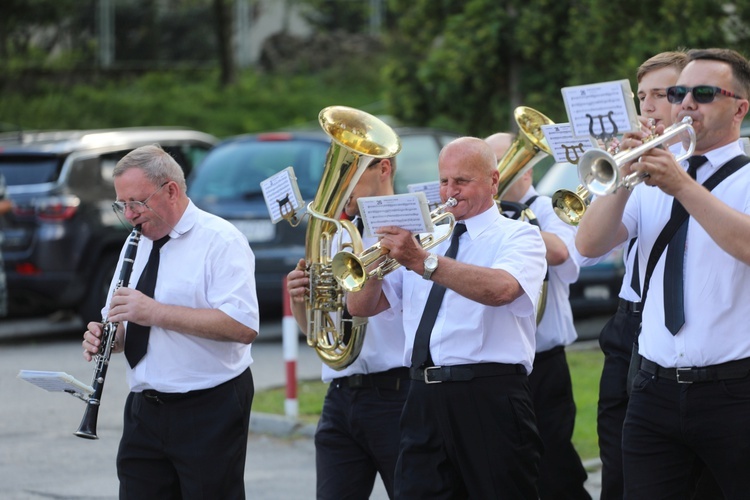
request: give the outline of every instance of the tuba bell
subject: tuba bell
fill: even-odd
[[[542,131],[541,126],[555,124],[552,120],[541,113],[529,107],[520,106],[515,109],[514,115],[519,131],[516,138],[503,156],[498,162],[497,169],[500,174],[497,194],[495,196],[495,200],[500,200],[510,186],[528,170],[541,160],[553,153]]]
[[[319,113],[319,122],[324,131],[332,140],[326,156],[323,174],[315,198],[308,205],[307,210],[310,217],[307,229],[305,257],[310,284],[310,293],[306,304],[307,342],[327,365],[339,371],[350,365],[358,356],[363,343],[367,322],[367,318],[351,317],[345,312],[344,291],[333,276],[331,261],[342,245],[334,243],[334,235],[342,230],[349,234],[351,242],[348,246],[356,253],[362,252],[362,240],[357,230],[351,222],[339,219],[345,204],[357,182],[370,163],[376,160],[395,156],[401,149],[400,139],[392,128],[379,119],[363,111],[343,106],[329,106]]]

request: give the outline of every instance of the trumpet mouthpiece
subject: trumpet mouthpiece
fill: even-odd
[[[445,205],[448,207],[452,207],[456,206],[458,202],[457,201],[455,198],[451,197],[446,200]]]

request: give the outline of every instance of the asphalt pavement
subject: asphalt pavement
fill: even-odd
[[[73,436],[83,415],[85,403],[64,393],[47,392],[16,377],[21,369],[63,371],[86,383],[90,382],[93,366],[83,361],[76,323],[73,332],[58,331],[55,337],[39,337],[10,322],[2,322],[0,326],[0,431],[0,498],[7,500],[30,500],[117,499],[118,493],[115,458],[122,427],[122,410],[128,390],[125,378],[125,364],[122,356],[113,356],[109,368],[97,425],[98,440],[92,441]],[[312,438],[314,427],[284,416],[252,413],[245,476],[247,498],[265,500],[314,498],[315,485],[314,446]],[[273,321],[261,325],[260,336],[252,348],[254,362],[252,368],[256,391],[285,386],[287,373],[281,339],[281,321]],[[297,348],[296,372],[298,380],[315,380],[320,376],[321,362],[313,350],[301,338]],[[599,464],[595,460],[586,463],[589,473],[587,488],[595,499],[599,498]],[[371,499],[384,500],[388,497],[378,478]],[[9,341],[9,331],[24,332],[20,337]],[[580,342],[573,348],[593,348],[590,342]],[[601,327],[594,321],[592,330]]]

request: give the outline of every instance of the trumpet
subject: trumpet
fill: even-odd
[[[396,260],[389,257],[379,242],[357,254],[346,251],[342,251],[336,254],[332,261],[332,272],[339,285],[349,292],[354,292],[362,289],[369,278],[381,279],[387,274],[401,266]],[[446,239],[451,235],[455,224],[455,219],[452,213],[448,212],[447,208],[455,206],[458,202],[453,198],[449,198],[446,202],[430,212],[430,218],[434,224],[444,220],[448,220],[450,230],[436,239],[432,234],[420,235],[420,245],[425,249],[430,249]],[[374,269],[367,271],[368,267],[382,259],[382,260]]]
[[[597,196],[602,196],[613,193],[620,187],[624,187],[629,190],[644,180],[644,176],[636,172],[622,178],[620,168],[624,165],[638,158],[646,151],[670,142],[682,134],[687,134],[689,139],[686,153],[676,158],[679,163],[691,156],[695,148],[696,138],[691,117],[685,117],[680,123],[674,124],[665,130],[663,134],[638,146],[613,155],[601,149],[589,149],[582,156],[578,164],[579,179],[589,192]]]

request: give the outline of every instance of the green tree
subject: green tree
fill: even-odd
[[[558,122],[567,121],[560,89],[566,86],[628,78],[635,90],[635,70],[642,61],[661,51],[682,48],[718,46],[730,47],[750,55],[750,3],[746,0],[724,4],[699,0],[653,0],[647,3],[618,0],[411,0],[390,0],[389,7],[397,20],[388,34],[389,61],[383,71],[388,104],[393,114],[409,122],[434,125],[448,124],[467,133],[481,136],[500,130],[515,129],[510,113],[518,104],[533,107]]]

